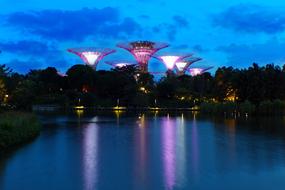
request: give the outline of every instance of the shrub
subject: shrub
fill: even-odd
[[[246,101],[240,104],[239,106],[239,110],[241,113],[242,114],[250,114],[250,115],[254,113],[255,111],[255,105],[250,102],[247,100]]]
[[[8,147],[20,144],[25,142],[37,136],[40,132],[40,123],[36,117],[35,115],[26,113],[14,113],[10,112],[12,113],[5,113],[0,115],[0,151],[1,149],[5,149]]]

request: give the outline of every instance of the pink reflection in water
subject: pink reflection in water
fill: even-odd
[[[97,177],[98,153],[98,126],[94,123],[93,123],[86,126],[85,127],[83,131],[83,165],[84,189],[87,190],[94,190],[97,182]]]
[[[167,189],[173,189],[173,188],[175,184],[176,177],[175,175],[176,171],[176,167],[175,148],[175,122],[171,119],[168,117],[169,118],[165,118],[162,122],[163,123],[162,130],[162,138],[163,158],[163,164],[164,170],[165,184]]]
[[[181,117],[177,117],[176,120],[176,162],[177,167],[176,170],[177,185],[184,185],[184,183],[187,179],[186,172],[186,138],[185,133],[186,133],[185,129],[186,125],[185,124],[184,116],[182,113]]]
[[[195,114],[194,117],[192,127],[192,155],[193,155],[192,159],[194,171],[195,176],[199,176],[196,174],[198,174],[199,170],[199,150],[198,137],[198,133],[196,119]]]
[[[147,152],[147,144],[146,127],[147,127],[145,119],[145,115],[144,114],[140,116],[139,117],[137,123],[139,127],[137,133],[136,131],[135,140],[135,144],[136,150],[135,155],[137,164],[138,164],[136,168],[137,170],[138,177],[141,183],[142,181],[143,185],[145,185],[144,183],[146,179],[146,170]]]

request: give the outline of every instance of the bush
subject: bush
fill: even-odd
[[[37,118],[34,115],[25,113],[14,113],[10,112],[12,113],[8,113],[2,114],[0,116],[0,151],[1,149],[5,149],[8,147],[20,144],[25,142],[37,136],[40,132],[41,125]]]
[[[241,113],[242,114],[250,114],[250,115],[254,113],[255,111],[255,105],[250,102],[248,100],[244,102],[239,105],[239,110]]]
[[[260,111],[257,113],[261,114],[272,115],[280,115],[284,114],[285,104],[283,101],[279,100],[274,100],[273,102],[269,101],[264,101],[260,103],[258,111]]]
[[[217,103],[212,103],[214,102],[206,103],[207,102],[200,104],[200,110],[205,113],[216,114],[223,114],[225,113],[230,114],[235,112],[237,107],[235,103],[231,102]]]

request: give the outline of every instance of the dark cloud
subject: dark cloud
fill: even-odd
[[[189,47],[189,45],[187,44],[181,44],[176,46],[175,45],[174,49],[188,49]]]
[[[71,64],[67,64],[69,63],[61,57],[63,56],[54,57],[50,55],[48,56],[42,58],[44,59],[37,59],[33,58],[23,59],[24,58],[14,59],[10,60],[8,63],[4,63],[8,66],[13,69],[13,71],[19,72],[22,73],[26,73],[33,69],[44,69],[48,67],[55,67],[59,70],[63,71],[67,68],[71,66]]]
[[[188,23],[187,19],[186,19],[183,17],[178,15],[174,15],[176,16],[173,16],[173,19],[176,25],[180,27],[188,27],[189,23]]]
[[[4,52],[2,53],[8,52],[8,53],[24,55],[41,56],[47,52],[52,52],[56,51],[55,47],[51,46],[50,46],[46,43],[37,41],[29,40],[23,40],[21,41],[15,42],[10,41],[6,42],[0,42],[0,49]]]
[[[6,25],[17,29],[26,34],[26,33],[30,34],[37,35],[45,39],[48,39],[60,41],[82,41],[88,37],[123,37],[135,33],[139,33],[140,29],[140,25],[130,18],[120,19],[120,14],[118,9],[109,7],[101,9],[89,9],[87,8],[79,10],[74,11],[52,10],[35,11],[25,12],[18,12],[7,15]]]
[[[217,26],[221,26],[222,27],[231,29],[235,31],[251,33],[262,32],[269,34],[279,33],[284,31],[285,27],[285,11],[280,11],[274,10],[269,8],[256,5],[251,5],[239,4],[241,5],[234,6],[227,9],[219,14],[213,16],[213,24]]]
[[[44,67],[44,64],[41,62],[37,60],[32,59],[24,60],[14,59],[6,63],[4,63],[14,71],[21,73],[26,73],[30,71],[32,69],[40,69]]]
[[[139,18],[148,20],[149,18],[150,20],[150,16],[148,15],[140,15]]]
[[[284,62],[285,60],[284,50],[285,48],[285,43],[280,43],[277,39],[273,39],[261,44],[254,44],[250,45],[242,44],[243,45],[231,44],[232,45],[218,47],[217,50],[223,52],[227,54],[228,62],[229,65],[237,67],[245,67],[254,62],[260,63],[261,64],[274,63],[279,64]]]
[[[208,52],[209,50],[205,48],[201,45],[194,45],[193,48],[193,50],[199,53]]]

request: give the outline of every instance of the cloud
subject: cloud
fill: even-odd
[[[15,41],[0,42],[0,49],[4,52],[8,52],[8,53],[24,55],[41,56],[47,52],[51,52],[56,51],[54,47],[49,46],[47,43],[31,40],[21,40],[23,41],[13,42]]]
[[[195,45],[191,48],[193,48],[193,50],[199,53],[204,53],[209,51],[209,49],[205,48],[201,45]]]
[[[14,59],[4,64],[6,65],[15,71],[21,73],[26,73],[33,69],[40,69],[44,67],[44,65],[43,63],[39,61],[34,59],[22,60],[17,59]]]
[[[176,36],[179,31],[179,30],[187,28],[189,24],[188,25],[188,21],[184,18],[178,15],[176,15],[172,17],[172,18],[169,22],[165,22],[157,25],[153,27],[152,28],[152,32],[155,33],[164,34],[167,36],[168,40],[173,41],[176,39]]]
[[[30,34],[39,36],[45,39],[61,41],[75,41],[79,42],[84,40],[89,37],[124,37],[132,34],[139,33],[141,28],[139,24],[131,18],[120,19],[120,14],[117,8],[108,7],[101,9],[96,8],[92,9],[86,8],[79,10],[72,11],[60,10],[47,10],[39,11],[17,12],[7,15],[6,23],[5,25],[18,30],[25,34]]]
[[[285,29],[285,11],[281,11],[268,8],[257,5],[249,5],[242,4],[235,6],[231,7],[213,17],[213,25],[230,29],[239,32],[252,33],[261,32],[269,34],[273,34],[283,32]]]
[[[281,43],[276,39],[271,39],[265,43],[248,45],[244,44],[239,45],[235,44],[230,44],[232,45],[218,47],[216,50],[227,54],[228,62],[229,65],[237,67],[245,67],[254,62],[262,64],[274,63],[279,64],[284,64],[285,58],[284,51],[285,47],[285,43]]]
[[[188,22],[184,17],[178,15],[174,15],[176,16],[173,16],[173,19],[176,25],[180,27],[188,27],[189,23]]]

